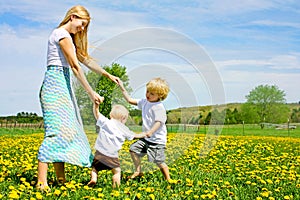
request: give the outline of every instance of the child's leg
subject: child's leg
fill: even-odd
[[[53,165],[55,169],[56,175],[58,182],[59,183],[63,184],[64,183],[66,182],[65,176],[65,172],[64,163],[62,162],[56,162],[58,163],[53,163]]]
[[[112,179],[113,183],[113,188],[117,187],[115,186],[119,187],[120,186],[121,172],[121,168],[119,167],[112,169],[113,175]]]
[[[159,163],[161,164],[157,164],[163,174],[165,179],[168,180],[170,179],[170,176],[168,166],[164,163]]]
[[[138,176],[142,176],[143,174],[141,168],[141,160],[139,156],[135,152],[131,151],[130,150],[130,154],[134,164],[135,168],[135,172],[130,176],[128,177],[130,178],[134,178]]]
[[[47,186],[48,187],[47,181],[47,177],[48,163],[44,163],[40,161],[38,161],[38,173],[37,188],[42,189],[40,190],[44,190]]]
[[[94,186],[97,182],[98,172],[93,166],[91,173],[91,179],[89,183],[86,185],[90,186]]]

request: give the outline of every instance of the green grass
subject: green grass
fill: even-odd
[[[111,188],[112,174],[109,170],[100,173],[97,185],[93,189],[85,186],[89,180],[90,169],[66,164],[66,174],[69,182],[63,186],[55,184],[55,173],[52,165],[49,166],[48,177],[51,193],[41,193],[35,188],[37,173],[37,154],[38,148],[43,138],[43,132],[36,130],[0,130],[0,199],[123,199],[212,199],[255,199],[259,200],[286,199],[300,199],[300,137],[299,128],[289,131],[285,130],[265,129],[261,130],[259,126],[253,125],[244,126],[244,133],[242,125],[225,125],[218,137],[207,138],[205,134],[209,127],[200,127],[200,133],[193,134],[189,133],[172,133],[168,134],[167,159],[172,180],[170,183],[166,182],[157,167],[147,169],[144,177],[134,180],[125,179],[132,171],[132,162],[128,150],[130,142],[126,142],[120,152],[121,164],[123,169],[121,187],[117,189]],[[86,129],[91,146],[93,146],[97,135],[92,127]],[[200,154],[204,148],[209,148],[206,154]],[[147,165],[143,159],[144,170]],[[221,127],[210,127],[218,129]]]

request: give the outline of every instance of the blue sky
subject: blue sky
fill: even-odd
[[[246,102],[245,96],[257,86],[262,84],[277,85],[280,89],[285,91],[287,102],[300,102],[300,96],[299,88],[300,82],[300,3],[296,0],[281,1],[277,0],[246,0],[242,1],[232,0],[177,1],[171,0],[155,2],[147,0],[141,1],[99,1],[89,0],[85,1],[33,0],[21,1],[0,1],[0,42],[1,46],[0,55],[1,68],[0,79],[0,116],[14,115],[22,111],[41,114],[38,95],[45,71],[47,40],[50,33],[59,23],[69,8],[77,4],[84,5],[90,12],[92,19],[89,34],[90,52],[99,60],[99,64],[109,64],[110,58],[128,68],[131,86],[134,90],[133,96],[141,99],[144,95],[144,84],[152,77],[161,76],[169,81],[171,88],[171,94],[165,102],[167,109],[197,105],[203,105],[239,102]],[[122,48],[122,52],[115,53]]]

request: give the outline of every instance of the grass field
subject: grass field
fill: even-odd
[[[240,125],[225,126],[220,134],[205,134],[208,128],[200,127],[200,133],[184,133],[180,130],[175,133],[169,133],[166,154],[172,180],[167,183],[163,178],[162,174],[152,165],[143,160],[143,166],[146,172],[144,177],[134,180],[125,179],[132,171],[132,163],[128,151],[131,142],[126,142],[124,148],[120,151],[121,165],[123,169],[121,187],[117,189],[111,189],[111,171],[104,171],[100,173],[97,185],[93,189],[86,186],[89,179],[89,169],[66,164],[66,170],[68,181],[65,185],[57,185],[55,181],[55,175],[52,165],[50,165],[48,176],[51,191],[43,194],[35,189],[37,170],[37,154],[38,148],[43,138],[43,133],[38,130],[0,130],[0,199],[7,199],[142,199],[254,199],[258,200],[263,199],[300,199],[300,129],[290,130],[261,129],[257,126],[251,125],[244,126]],[[87,134],[92,147],[97,135],[89,128]]]

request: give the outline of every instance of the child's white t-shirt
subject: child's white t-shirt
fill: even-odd
[[[72,40],[71,36],[68,31],[63,28],[58,28],[54,30],[53,31],[49,37],[48,42],[47,62],[47,66],[51,65],[64,66],[69,67],[69,64],[66,59],[60,47],[59,42],[61,39],[65,38],[69,38]],[[72,43],[74,51],[75,53],[75,47],[73,43]]]
[[[142,119],[143,123],[142,128],[143,128],[143,132],[146,132],[150,130],[153,126],[156,121],[162,122],[161,123],[161,125],[159,129],[151,135],[151,137],[144,139],[146,140],[153,143],[160,144],[166,144],[167,140],[167,131],[166,126],[165,124],[167,119],[166,110],[162,102],[150,102],[145,99],[140,99],[137,101],[137,105],[140,110],[142,110]]]
[[[125,141],[125,139],[130,140],[134,139],[134,132],[133,132],[124,124],[117,120],[113,119],[109,119],[104,116],[101,113],[97,121],[96,125],[100,127],[100,131],[96,140],[95,147],[96,150],[107,156],[117,158],[118,156],[118,152],[122,147],[122,146]]]

